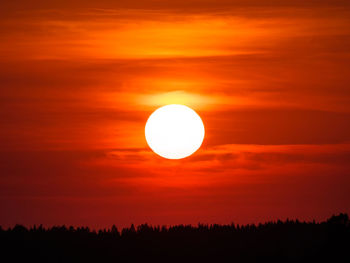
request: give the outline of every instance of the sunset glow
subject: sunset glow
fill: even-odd
[[[105,0],[39,1],[3,1],[0,15],[0,225],[9,226],[19,222],[25,224],[67,224],[105,227],[114,224],[122,226],[147,222],[151,224],[250,223],[279,218],[291,218],[323,220],[334,213],[350,211],[350,1],[335,0],[315,1],[277,1],[244,0],[203,1],[195,0],[161,1],[142,0],[118,1]],[[198,121],[189,134],[191,143],[184,146],[181,139],[166,147],[156,134],[164,122],[158,122],[145,136],[145,124],[156,109],[168,104],[181,104],[193,109],[204,123],[205,131]],[[180,125],[168,129],[166,135],[178,135]],[[172,151],[175,146],[181,147],[181,151]]]

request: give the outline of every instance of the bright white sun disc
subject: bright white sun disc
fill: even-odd
[[[163,157],[169,159],[179,159],[187,157],[194,153],[201,145],[203,141],[205,132],[203,123],[199,115],[193,110],[187,106],[175,104],[171,104],[159,108],[150,115],[145,127],[145,134],[146,140],[149,146],[154,152]]]

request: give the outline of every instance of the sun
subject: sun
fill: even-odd
[[[146,140],[150,148],[157,154],[168,159],[181,159],[189,156],[199,149],[203,141],[205,133],[204,125],[199,115],[193,110],[185,105],[171,104],[159,108],[152,113],[146,122],[145,133]]]

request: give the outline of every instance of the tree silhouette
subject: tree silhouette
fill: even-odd
[[[41,225],[29,228],[19,225],[5,229],[0,227],[1,262],[259,262],[263,261],[276,262],[350,262],[350,222],[347,214],[338,214],[321,223],[311,222],[301,222],[297,220],[276,221],[255,225],[237,225],[199,224],[195,226],[188,225],[164,226],[154,226],[143,224],[136,227],[132,224],[129,228],[124,228],[119,232],[115,224],[109,229],[91,230],[87,227],[59,226],[45,228]]]

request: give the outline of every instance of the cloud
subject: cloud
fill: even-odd
[[[209,145],[228,144],[274,144],[323,144],[342,143],[349,142],[350,126],[350,114],[333,112],[296,109],[290,109],[276,108],[274,109],[235,110],[203,114],[203,117],[206,124],[207,134],[206,140]]]

